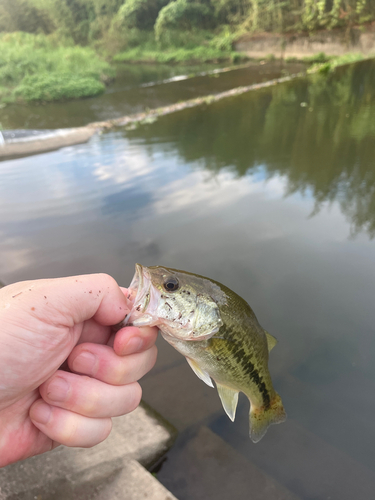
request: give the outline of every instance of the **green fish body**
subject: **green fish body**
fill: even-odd
[[[273,387],[268,367],[268,353],[278,341],[261,327],[253,311],[246,301],[224,285],[199,275],[173,269],[158,266],[146,268],[137,264],[135,275],[129,289],[129,296],[131,311],[123,323],[137,326],[152,325],[157,326],[166,340],[185,357],[197,376],[211,387],[214,380],[224,408],[230,419],[234,421],[239,392],[243,392],[250,400],[250,438],[257,443],[264,435],[269,425],[283,422],[286,416],[280,397]]]

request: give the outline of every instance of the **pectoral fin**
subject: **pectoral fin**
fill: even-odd
[[[208,373],[200,368],[198,364],[193,360],[187,357],[186,358],[190,366],[196,375],[210,387],[214,387],[214,386],[210,377]]]
[[[232,389],[222,385],[216,382],[218,392],[224,409],[230,419],[234,421],[235,417],[236,409],[238,401],[238,392]]]
[[[268,351],[270,352],[277,343],[278,342],[277,339],[270,334],[265,330],[263,331],[265,332],[268,346]]]

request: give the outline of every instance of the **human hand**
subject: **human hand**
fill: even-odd
[[[45,280],[28,281],[6,286],[0,290],[0,467],[52,449],[60,444],[68,446],[91,447],[104,440],[111,432],[111,417],[132,412],[138,405],[141,398],[141,388],[136,381],[151,369],[155,362],[157,351],[154,345],[157,335],[157,328],[144,328],[126,327],[114,334],[110,326],[122,321],[128,311],[126,296],[110,276],[101,274]],[[63,362],[70,371],[60,369]]]

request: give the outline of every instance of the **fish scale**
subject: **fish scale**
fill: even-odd
[[[250,426],[250,438],[257,443],[264,435],[269,425],[283,422],[286,416],[281,399],[273,387],[268,367],[269,352],[277,343],[276,339],[262,328],[249,304],[229,288],[214,280],[198,275],[174,269],[158,266],[147,268],[137,264],[135,275],[129,288],[129,297],[132,301],[131,310],[123,324],[132,324],[136,326],[158,326],[164,339],[185,356],[196,375],[212,388],[214,379],[224,409],[231,420],[234,421],[239,392],[243,392],[248,398],[250,402],[249,422]]]

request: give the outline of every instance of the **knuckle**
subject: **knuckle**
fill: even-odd
[[[108,274],[104,273],[99,273],[98,276],[104,285],[109,287],[111,288],[115,286],[118,287],[118,285],[116,281],[113,277]]]

